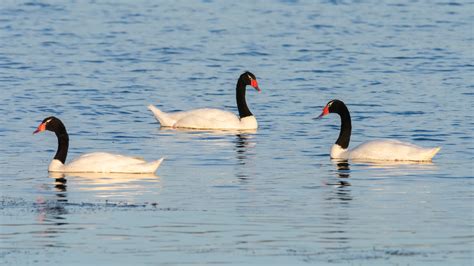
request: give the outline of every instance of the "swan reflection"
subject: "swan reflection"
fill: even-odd
[[[344,160],[330,160],[336,168],[329,171],[330,175],[327,180],[325,189],[323,195],[324,199],[321,203],[321,205],[323,224],[331,226],[321,232],[319,241],[322,243],[322,248],[327,250],[344,249],[348,249],[352,241],[351,236],[352,212],[351,212],[353,197],[351,192],[352,188],[350,183],[348,182],[351,173],[349,161]]]
[[[160,193],[161,187],[159,176],[152,174],[139,174],[105,173],[50,173],[50,177],[55,178],[56,181],[62,179],[67,180],[70,188],[76,196],[79,193],[92,193],[91,197],[97,198],[116,199],[132,201],[139,197],[145,193]]]
[[[346,180],[351,177],[350,176],[350,165],[348,161],[346,160],[334,160],[333,158],[332,163],[336,165],[336,184],[332,185],[337,185],[342,187],[352,185]]]
[[[437,171],[437,166],[432,162],[405,161],[370,161],[350,160],[354,163],[357,163],[358,167],[367,169],[368,174],[373,173],[375,177],[394,176],[404,176],[411,175],[420,171]]]
[[[43,223],[48,223],[53,226],[64,225],[68,224],[66,221],[66,214],[68,214],[68,211],[66,207],[68,203],[67,192],[67,180],[61,175],[57,175],[51,176],[48,177],[55,178],[53,186],[49,184],[42,185],[43,195],[37,197],[36,200],[35,205],[38,214],[36,218],[38,222]],[[55,236],[57,232],[51,229],[46,229],[42,235],[49,238]]]
[[[248,161],[249,154],[249,150],[253,149],[256,145],[256,144],[253,140],[252,142],[253,136],[254,135],[241,134],[237,134],[236,136],[235,145],[235,149],[238,162],[241,165],[245,165]]]
[[[57,201],[60,202],[67,203],[67,184],[66,186],[67,180],[64,178],[56,178],[55,181],[54,187],[56,191]]]
[[[236,178],[241,182],[245,181],[249,179],[249,177],[256,175],[252,170],[254,170],[255,154],[253,151],[256,146],[256,142],[254,140],[254,135],[250,134],[237,134],[235,140],[235,150],[237,162],[236,161],[235,174]]]

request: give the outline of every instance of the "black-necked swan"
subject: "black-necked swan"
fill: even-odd
[[[332,147],[330,155],[333,159],[369,160],[368,161],[374,160],[395,161],[431,161],[432,159],[440,149],[440,147],[430,148],[424,148],[410,143],[389,139],[374,140],[363,143],[350,150],[348,148],[350,140],[352,126],[351,125],[351,119],[349,111],[347,107],[342,101],[336,99],[328,102],[324,108],[318,119],[330,113],[338,113],[341,119],[341,127],[339,136],[336,142]]]
[[[236,87],[236,97],[239,116],[236,116],[234,113],[218,109],[206,108],[195,109],[193,110],[169,113],[163,112],[151,104],[147,107],[152,111],[156,118],[160,123],[162,127],[184,128],[195,129],[205,129],[228,130],[236,129],[240,130],[257,129],[258,125],[257,120],[250,111],[247,105],[245,97],[246,91],[246,86],[249,85],[253,87],[260,92],[255,75],[249,72],[244,72],[238,79]]]
[[[164,158],[155,161],[149,162],[139,158],[103,152],[95,152],[82,155],[65,165],[69,143],[69,137],[65,127],[61,120],[53,116],[44,119],[38,127],[33,133],[34,134],[47,130],[54,132],[56,134],[58,141],[58,147],[55,155],[48,168],[48,172],[77,173],[134,173],[153,173],[157,170]]]

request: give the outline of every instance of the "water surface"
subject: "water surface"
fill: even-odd
[[[0,178],[1,196],[0,258],[3,265],[168,264],[244,264],[322,264],[469,265],[473,263],[473,164],[474,154],[473,83],[473,41],[474,3],[467,1],[398,1],[383,3],[372,1],[212,1],[167,3],[158,1],[70,2],[6,1],[0,3]],[[107,151],[139,156],[149,160],[167,157],[155,176],[48,176],[47,167],[56,149],[56,138],[51,132],[31,135],[42,119],[53,114],[64,121],[71,137],[69,159],[91,151]],[[352,146],[373,138],[394,138],[427,146],[443,146],[431,164],[378,164],[330,161],[328,151],[338,136],[339,118],[333,114],[315,122],[323,106],[334,97],[346,102],[353,116]],[[167,111],[204,107],[217,107],[236,112],[234,90],[238,76],[247,69],[256,74],[263,92],[247,91],[248,104],[261,126],[255,133],[162,130],[146,106],[151,103]]]

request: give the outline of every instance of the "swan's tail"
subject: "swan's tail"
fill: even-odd
[[[161,158],[161,159],[147,163],[147,169],[148,167],[149,171],[146,172],[155,173],[161,164],[164,159],[165,158]]]
[[[434,148],[422,148],[417,152],[417,156],[415,156],[414,160],[417,161],[432,161],[432,158],[440,151],[441,147],[436,147]]]
[[[155,105],[150,104],[148,107],[148,109],[152,111],[157,120],[160,122],[161,126],[168,127],[172,127],[175,123],[176,121],[173,119],[169,117],[169,115],[163,112],[154,106]]]
[[[436,147],[431,149],[430,149],[428,153],[428,156],[427,156],[429,159],[430,160],[440,151],[441,147]]]

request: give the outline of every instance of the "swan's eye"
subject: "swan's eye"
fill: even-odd
[[[52,119],[51,117],[50,119],[46,120],[44,124],[45,124],[49,123]]]
[[[253,79],[250,75],[249,75],[248,76],[251,82]]]

